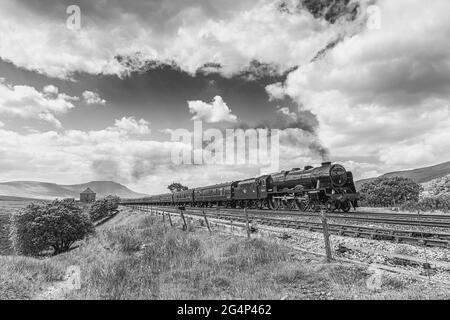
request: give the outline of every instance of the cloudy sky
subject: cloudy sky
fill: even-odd
[[[99,180],[113,180],[145,193],[163,192],[170,182],[177,181],[192,187],[226,180],[241,179],[259,174],[259,167],[254,165],[208,165],[176,166],[170,162],[171,151],[181,143],[171,141],[170,131],[181,128],[193,131],[193,120],[202,120],[205,128],[269,128],[281,130],[280,163],[282,169],[320,163],[325,158],[342,163],[358,178],[370,177],[389,171],[431,165],[450,160],[450,21],[447,17],[450,7],[449,0],[430,0],[426,5],[420,0],[348,0],[334,1],[288,0],[131,0],[76,1],[72,0],[1,0],[0,5],[0,181],[35,180],[68,184]],[[73,11],[66,11],[73,4],[80,8],[80,28],[75,28]]]

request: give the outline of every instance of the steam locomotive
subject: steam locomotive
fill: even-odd
[[[144,203],[157,206],[202,207],[252,208],[278,210],[316,211],[323,208],[329,211],[341,210],[347,213],[352,207],[357,208],[359,196],[356,190],[352,173],[346,170],[342,165],[329,162],[323,162],[320,167],[307,166],[302,169],[298,168],[262,176],[245,180],[229,182],[171,193],[152,196],[147,198],[121,201],[123,204]]]

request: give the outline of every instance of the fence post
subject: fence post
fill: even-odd
[[[183,230],[186,231],[187,229],[187,225],[184,215],[183,210],[180,210],[180,212],[183,222]]]
[[[250,234],[249,221],[248,215],[247,208],[244,208],[244,211],[246,219],[246,224],[247,234],[247,238],[250,238]]]
[[[206,225],[209,232],[211,234],[212,231],[211,230],[206,214],[204,210],[203,209],[203,214]]]
[[[327,221],[326,215],[322,207],[321,210],[321,214],[323,229],[324,238],[325,246],[327,261],[329,263],[333,260],[330,243],[329,236],[328,226]]]
[[[423,231],[421,232],[422,238],[422,240],[424,244],[424,248],[425,262],[424,267],[426,270],[429,282],[430,282],[430,265],[428,262],[427,251],[426,247],[426,243],[424,239]],[[418,208],[417,213],[419,217],[419,219],[418,221],[420,222],[420,208],[419,210]],[[421,222],[420,224],[421,230],[422,228]]]
[[[170,224],[171,227],[173,227],[173,225],[171,217],[170,212],[167,212]],[[164,214],[164,211],[163,212]]]

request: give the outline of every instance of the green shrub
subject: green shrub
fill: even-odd
[[[116,196],[107,196],[106,198],[99,200],[98,200],[94,203],[93,203],[89,209],[89,215],[92,221],[96,222],[108,217],[113,214],[115,210],[117,210],[120,202],[120,198]]]
[[[16,253],[24,255],[36,256],[46,250],[53,248],[53,253],[57,254],[68,251],[75,242],[81,240],[90,234],[94,232],[94,227],[88,215],[84,214],[74,200],[66,200],[60,201],[56,200],[46,204],[31,204],[18,213],[11,216],[10,235],[11,240]]]
[[[427,190],[431,195],[438,196],[450,196],[450,175],[448,175],[441,178],[436,179],[432,181],[427,189]]]
[[[450,195],[441,194],[443,195],[431,195],[422,197],[419,201],[415,202],[416,201],[410,201],[402,205],[401,209],[405,211],[421,211],[426,212],[441,211],[446,213],[450,212]]]
[[[419,202],[415,201],[408,201],[406,202],[400,206],[400,210],[405,211],[409,211],[414,212],[420,210]]]
[[[365,202],[371,206],[394,206],[401,205],[408,202],[418,202],[420,193],[422,191],[423,187],[412,180],[412,179],[400,177],[382,177],[363,184],[361,188],[360,193],[363,202]]]
[[[121,199],[119,198],[121,197],[115,196],[110,195],[106,197],[105,198],[105,199],[107,203],[107,208],[110,210],[117,210]]]

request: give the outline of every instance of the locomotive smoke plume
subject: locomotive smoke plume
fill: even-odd
[[[275,117],[271,120],[258,123],[253,129],[276,129],[284,131],[284,140],[292,145],[299,146],[305,144],[305,139],[308,139],[307,146],[312,152],[320,157],[322,161],[329,161],[329,151],[327,147],[322,144],[318,137],[317,132],[319,126],[319,122],[316,115],[314,115],[310,110],[304,110],[288,97],[286,97],[283,104],[288,106],[278,107]],[[241,123],[236,127],[244,130],[253,128],[245,123]],[[304,131],[305,135],[299,135],[298,130]]]
[[[322,162],[326,162],[330,161],[330,156],[328,148],[324,147],[318,140],[313,142],[309,145],[309,147],[310,149],[315,151],[316,153],[320,155]]]

